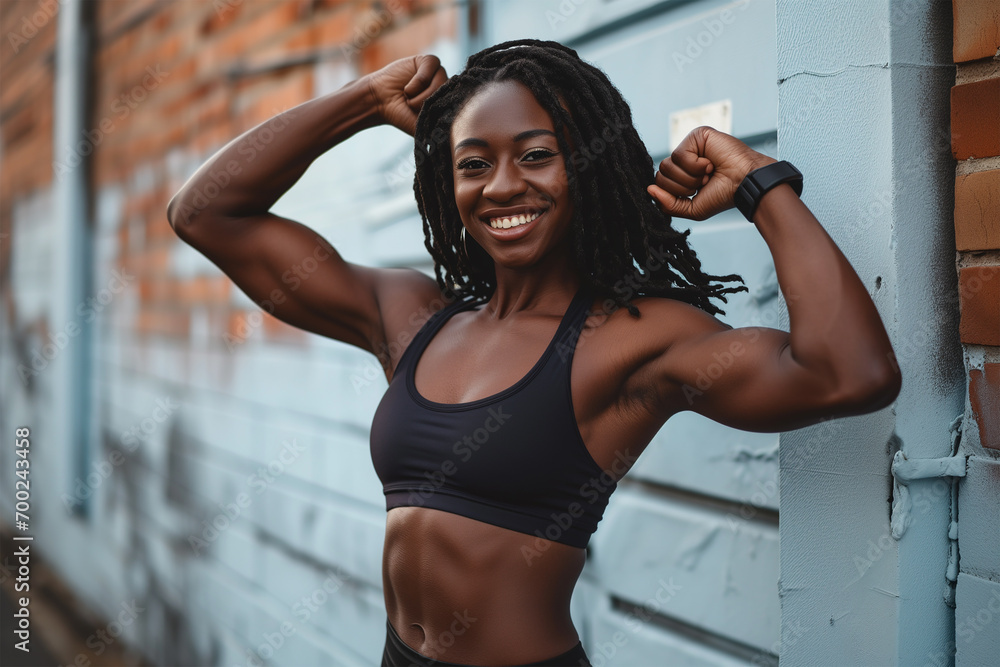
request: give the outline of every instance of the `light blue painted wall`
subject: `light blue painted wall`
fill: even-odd
[[[781,435],[781,510],[782,662],[795,665],[874,664],[923,664],[952,638],[953,616],[945,601],[950,494],[934,494],[934,480],[913,482],[909,490],[919,510],[898,542],[889,531],[890,460],[896,446],[912,459],[950,455],[949,425],[962,411],[962,368],[957,337],[953,227],[951,218],[953,169],[948,140],[948,98],[955,74],[950,55],[950,4],[881,1],[824,4],[777,1],[779,101],[778,143],[780,156],[795,163],[805,174],[804,198],[870,289],[897,351],[905,381],[895,405],[873,414]]]
[[[725,665],[784,664],[920,664],[951,637],[951,611],[944,605],[947,505],[932,504],[896,543],[888,535],[890,481],[887,446],[894,432],[906,453],[925,458],[946,454],[949,422],[962,409],[955,321],[948,157],[930,149],[946,121],[948,4],[877,1],[819,4],[773,1],[497,0],[485,3],[483,42],[526,36],[564,40],[607,71],[632,105],[636,122],[656,162],[667,154],[669,112],[725,98],[733,100],[735,134],[760,150],[795,161],[807,176],[804,198],[871,288],[904,366],[904,390],[894,409],[779,436],[733,431],[688,412],[674,417],[660,432],[613,497],[573,603],[573,615],[595,665]],[[219,337],[226,324],[216,313],[195,311],[190,346],[136,337],[129,330],[138,297],[131,287],[101,317],[93,365],[102,445],[92,458],[97,463],[166,398],[181,405],[146,436],[124,467],[94,489],[94,516],[87,523],[69,518],[58,496],[73,483],[68,448],[38,453],[39,478],[55,481],[38,499],[41,543],[65,545],[46,554],[87,600],[110,617],[133,596],[149,601],[148,610],[125,636],[166,665],[188,655],[239,665],[287,620],[296,628],[272,658],[273,665],[367,665],[381,649],[385,620],[379,567],[385,519],[384,500],[368,454],[368,427],[386,383],[373,357],[349,346],[311,335],[307,349],[263,342],[259,334],[228,350]],[[372,265],[412,265],[431,271],[412,197],[412,153],[408,138],[389,127],[359,134],[319,159],[274,209],[324,234],[349,260]],[[723,319],[731,324],[788,327],[767,249],[753,227],[731,212],[691,225],[691,241],[708,272],[743,274],[751,293],[732,296]],[[14,209],[19,300],[43,311],[54,309],[47,276],[31,273],[52,253],[52,192],[42,192]],[[124,192],[142,194],[154,165],[136,165],[132,180],[97,192],[95,284],[102,284],[115,266]],[[42,374],[32,394],[15,379],[12,345],[0,349],[5,414],[30,415],[43,437],[55,443],[59,412],[47,401],[58,389],[54,373]],[[303,450],[201,557],[193,558],[188,541],[244,489],[257,469],[275,462],[290,439]],[[982,540],[970,543],[969,567],[960,578],[957,603],[972,614],[989,602],[996,559]],[[219,275],[214,265],[178,241],[169,260],[179,276]],[[166,157],[167,177],[178,187],[208,156],[177,149]],[[461,36],[431,48],[454,73],[474,47]],[[316,95],[357,76],[349,64],[318,65]],[[970,666],[996,646],[984,631],[958,653]],[[295,603],[332,586],[334,590],[303,620]],[[990,461],[983,461],[967,487],[972,498],[981,498]],[[163,627],[185,622],[185,644],[172,644]],[[635,606],[646,603],[659,612],[654,621],[636,622]],[[933,493],[934,483],[916,482],[913,495]],[[726,9],[736,18],[713,33]],[[251,305],[237,290],[232,305]]]

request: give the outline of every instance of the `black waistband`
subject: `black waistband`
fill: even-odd
[[[417,652],[409,646],[400,638],[387,618],[386,624],[387,632],[385,647],[382,658],[381,667],[477,667],[477,666],[440,661]],[[578,642],[574,647],[564,653],[549,659],[516,667],[592,667],[582,646],[582,642]]]

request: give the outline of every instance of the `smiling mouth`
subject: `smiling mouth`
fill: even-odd
[[[510,216],[485,219],[484,222],[489,225],[494,229],[508,229],[525,225],[535,220],[547,211],[547,208],[527,215]]]

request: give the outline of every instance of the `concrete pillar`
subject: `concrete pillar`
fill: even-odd
[[[926,664],[954,637],[954,616],[947,599],[948,529],[950,517],[950,480],[923,480],[910,483],[909,524],[897,539],[890,526],[894,488],[890,467],[895,450],[901,448],[908,458],[936,458],[951,455],[950,423],[963,411],[962,359],[958,342],[954,234],[952,220],[954,169],[949,140],[949,89],[953,82],[950,3],[884,0],[843,3],[808,3],[778,0],[776,9],[779,91],[778,142],[780,158],[791,160],[805,175],[804,199],[867,285],[892,339],[903,376],[903,389],[894,405],[873,414],[836,420],[780,436],[780,582],[783,665]]]

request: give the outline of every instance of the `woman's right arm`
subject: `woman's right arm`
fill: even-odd
[[[422,102],[448,78],[436,56],[415,56],[398,60],[331,93],[284,111],[235,138],[206,161],[173,196],[167,207],[167,218],[178,236],[210,259],[251,299],[274,316],[294,326],[372,351],[390,369],[383,352],[389,337],[413,328],[411,315],[442,296],[435,280],[416,270],[407,268],[370,268],[347,262],[319,233],[297,222],[268,212],[271,206],[296,182],[317,157],[359,131],[387,122],[411,134]]]

